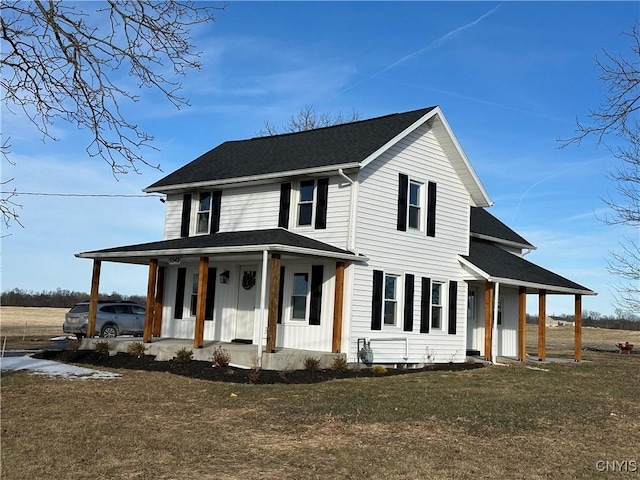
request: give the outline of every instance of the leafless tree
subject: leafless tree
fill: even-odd
[[[89,156],[102,158],[109,164],[114,174],[137,172],[140,164],[151,166],[142,155],[141,147],[151,147],[152,137],[124,116],[121,108],[126,101],[138,101],[139,96],[130,89],[129,80],[134,79],[138,86],[159,90],[176,108],[188,104],[187,99],[179,95],[180,83],[175,79],[192,69],[200,68],[199,55],[190,39],[191,27],[214,20],[213,12],[225,6],[213,7],[195,2],[109,0],[97,3],[74,3],[57,0],[35,0],[31,1],[3,1],[0,19],[1,37],[1,96],[5,111],[24,115],[38,128],[44,139],[56,140],[51,129],[55,121],[63,120],[90,132],[91,137],[86,150]],[[0,212],[5,226],[17,217],[9,196],[0,199]],[[8,132],[3,131],[2,155],[8,160]]]
[[[616,56],[604,51],[604,60],[595,59],[601,72],[600,78],[607,86],[607,94],[599,109],[589,113],[589,124],[577,123],[577,134],[572,138],[561,141],[563,146],[571,144],[579,144],[587,137],[595,137],[598,145],[606,146],[620,163],[611,171],[609,176],[615,183],[618,197],[609,196],[604,202],[610,207],[610,213],[603,220],[610,225],[622,224],[640,227],[640,33],[638,23],[634,23],[630,32],[623,33],[631,39],[630,53]],[[640,242],[629,237],[621,246],[621,250],[612,253],[609,263],[609,271],[621,280],[616,287],[616,301],[622,309],[633,312],[640,312]]]
[[[313,106],[307,105],[302,108],[296,115],[292,115],[287,123],[281,130],[268,121],[265,121],[264,127],[259,133],[260,136],[268,136],[277,135],[281,133],[293,133],[345,123],[351,122],[359,120],[359,114],[355,109],[348,117],[339,112],[335,115],[328,113],[317,113]]]

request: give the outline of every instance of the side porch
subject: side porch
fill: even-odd
[[[538,300],[537,351],[537,359],[543,362],[546,358],[546,336],[547,296],[552,295],[570,295],[574,297],[574,361],[580,361],[582,357],[582,298],[586,295],[596,295],[596,293],[572,281],[528,261],[521,256],[486,242],[472,241],[469,256],[460,257],[469,289],[467,316],[467,349],[479,353],[485,360],[495,362],[498,356],[516,358],[521,361],[527,360],[526,343],[526,323],[527,295],[536,295]]]

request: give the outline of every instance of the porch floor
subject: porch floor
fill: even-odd
[[[173,359],[177,351],[185,347],[193,351],[193,360],[200,361],[211,361],[215,348],[223,348],[230,356],[230,365],[246,368],[251,368],[258,365],[258,345],[205,340],[202,348],[193,348],[193,340],[176,338],[153,338],[152,342],[144,344],[148,347],[146,354],[155,356],[157,361],[167,361]],[[304,360],[309,357],[320,358],[320,368],[329,368],[336,357],[346,355],[316,351],[285,348],[277,348],[275,353],[262,352],[262,363],[261,368],[269,370],[294,370],[304,368]],[[140,337],[123,336],[109,339],[108,340],[111,352],[127,352],[129,344],[142,341]],[[83,338],[80,348],[86,350],[95,350],[95,342],[106,339],[92,338]]]

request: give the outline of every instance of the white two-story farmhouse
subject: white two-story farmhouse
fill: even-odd
[[[196,348],[211,340],[252,344],[267,355],[286,349],[346,354],[349,362],[420,364],[431,362],[462,362],[470,350],[490,360],[499,355],[525,358],[525,304],[527,294],[538,294],[540,318],[544,319],[547,294],[575,295],[576,333],[576,359],[580,359],[581,297],[595,292],[525,260],[523,252],[536,248],[485,210],[492,202],[439,108],[434,107],[297,133],[225,142],[145,189],[167,195],[163,240],[82,253],[78,257],[95,259],[91,301],[96,302],[101,261],[148,264],[149,274],[145,342],[157,337],[192,339]],[[544,320],[540,326],[538,357],[544,358]]]

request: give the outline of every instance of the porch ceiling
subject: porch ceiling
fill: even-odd
[[[597,293],[585,287],[507,251],[491,243],[471,238],[470,245],[470,252],[468,256],[460,256],[461,263],[485,281],[499,282],[510,285],[526,287],[529,293],[535,293],[540,290],[545,290],[549,293],[562,294],[596,295]]]
[[[258,253],[266,250],[270,251],[300,255],[324,257],[346,260],[367,261],[366,257],[333,246],[280,228],[275,229],[218,233],[130,245],[80,253],[75,256],[79,258],[87,258],[127,263],[147,264],[150,258],[162,258],[182,256],[201,256]]]

